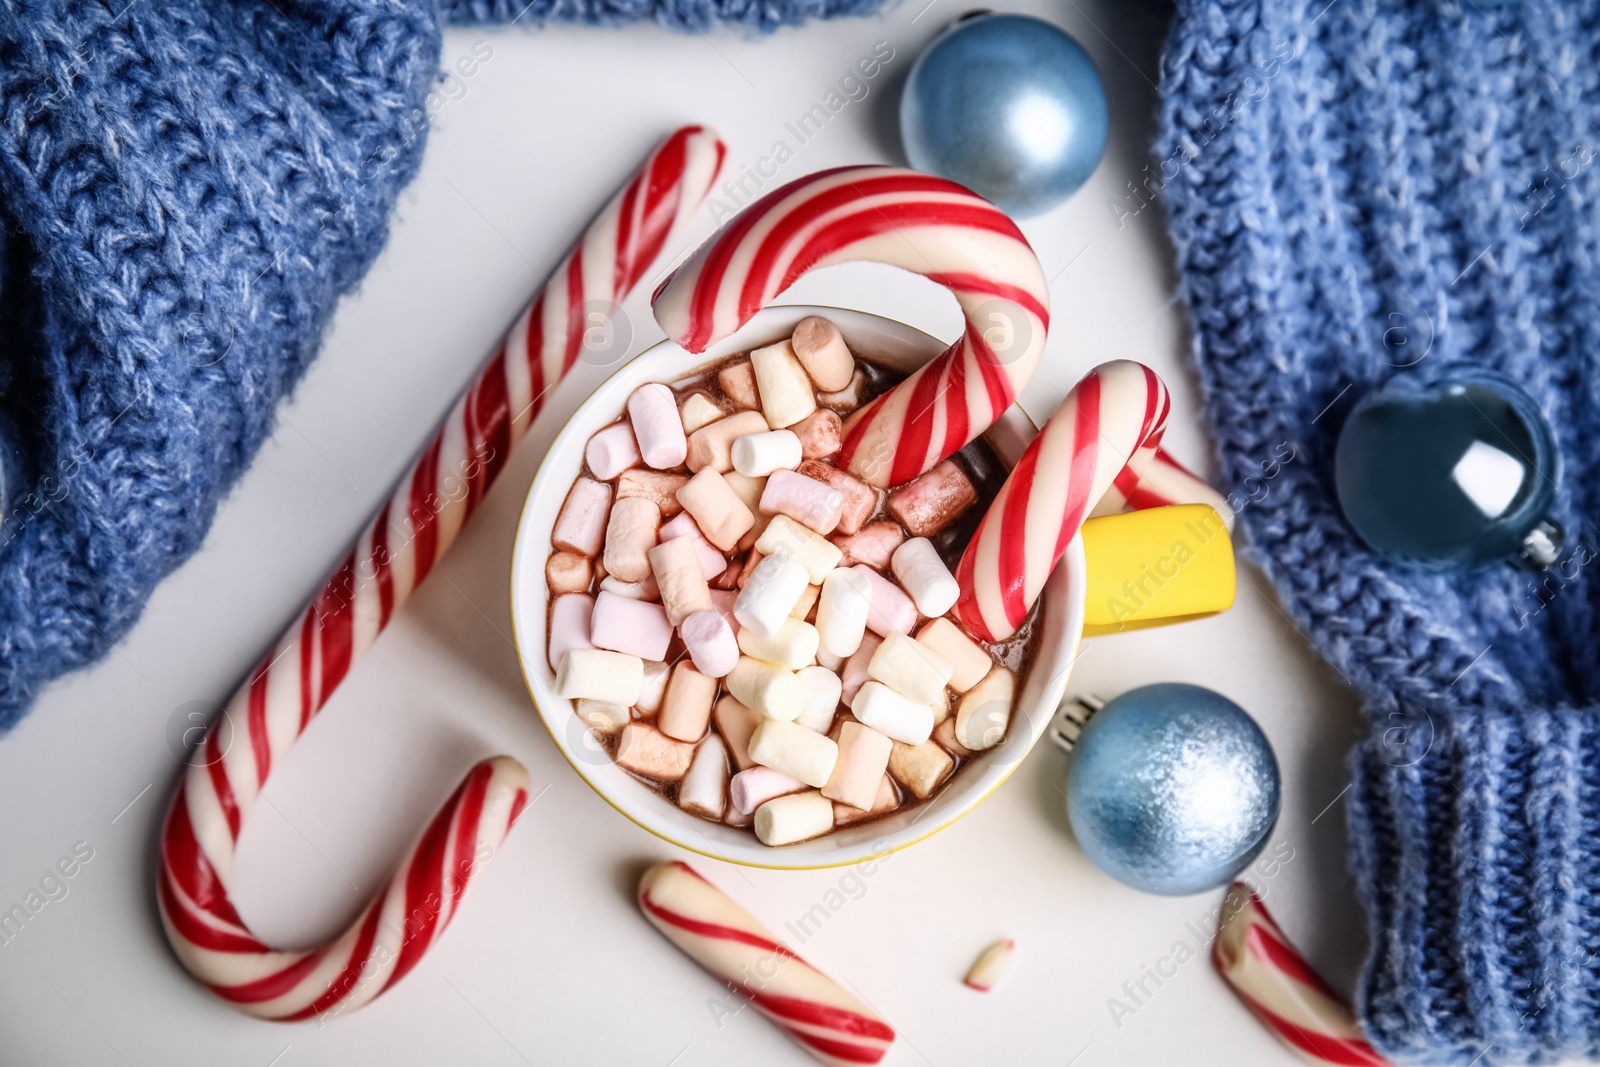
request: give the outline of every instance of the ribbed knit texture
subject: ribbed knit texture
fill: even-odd
[[[355,286],[383,245],[395,196],[416,172],[426,138],[425,98],[439,76],[440,22],[573,21],[604,25],[649,19],[680,30],[707,30],[726,22],[760,32],[808,18],[866,12],[880,0],[539,0],[535,3],[385,0],[0,0],[0,369],[15,376],[2,405],[20,424],[31,460],[35,497],[12,504],[0,530],[0,733],[14,724],[47,681],[99,658],[132,627],[155,584],[199,547],[220,500],[274,427],[276,408],[313,359],[338,299]],[[665,38],[661,47],[689,47],[687,40]]]
[[[1371,722],[1355,753],[1348,804],[1351,863],[1372,936],[1356,1005],[1375,1045],[1399,1063],[1518,1063],[1600,1055],[1600,669],[1595,563],[1600,562],[1600,373],[1600,127],[1600,4],[1549,0],[1499,6],[1434,0],[1180,1],[1164,61],[1160,168],[1204,390],[1228,481],[1251,498],[1240,517],[1253,551],[1299,626],[1364,699]],[[1334,501],[1332,455],[1338,431],[1355,400],[1426,351],[1411,373],[1431,376],[1458,365],[1496,368],[1524,386],[1556,428],[1562,459],[1554,518],[1569,534],[1564,562],[1543,576],[1511,562],[1475,572],[1426,573],[1377,557],[1353,536]]]

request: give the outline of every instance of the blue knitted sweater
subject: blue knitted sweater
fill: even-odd
[[[1600,1056],[1600,588],[1595,571],[1600,515],[1600,172],[1600,4],[1593,0],[1530,0],[1518,5],[1426,0],[1180,0],[1164,60],[1162,128],[1150,185],[1164,194],[1192,321],[1194,348],[1226,474],[1248,499],[1241,524],[1288,611],[1365,702],[1371,723],[1354,753],[1348,812],[1351,864],[1372,938],[1356,1001],[1374,1045],[1400,1063],[1517,1063]],[[1344,522],[1334,498],[1332,456],[1337,433],[1353,402],[1406,362],[1431,376],[1455,365],[1495,368],[1523,385],[1555,427],[1562,457],[1554,518],[1568,533],[1562,561],[1541,575],[1513,563],[1466,573],[1419,572],[1373,555]]]
[[[199,547],[220,500],[273,428],[275,409],[312,361],[339,297],[355,286],[383,244],[394,198],[416,172],[426,136],[425,100],[438,75],[442,23],[564,20],[606,25],[649,18],[676,29],[699,30],[730,22],[758,32],[809,18],[865,12],[879,0],[442,0],[118,0],[0,0],[0,370],[12,379],[0,403],[22,428],[32,493],[9,503],[0,525],[0,733],[16,723],[45,682],[102,656],[133,625],[154,585]]]

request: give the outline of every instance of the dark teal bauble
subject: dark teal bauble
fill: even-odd
[[[1544,522],[1554,498],[1558,455],[1548,424],[1532,399],[1510,382],[1483,373],[1465,372],[1441,380],[1425,381],[1416,375],[1399,375],[1365,397],[1353,409],[1340,434],[1335,457],[1336,491],[1347,521],[1372,548],[1399,558],[1439,566],[1481,566],[1526,552],[1541,563],[1550,554],[1552,529]]]

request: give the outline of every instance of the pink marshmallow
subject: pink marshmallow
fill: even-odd
[[[841,701],[848,706],[852,703],[857,693],[869,678],[868,667],[873,656],[884,640],[872,632],[864,635],[861,643],[856,652],[851,655],[844,665],[840,673],[841,687]]]
[[[672,634],[672,628],[662,605],[630,598],[602,590],[594,601],[589,638],[594,647],[634,655],[646,660],[665,661]]]
[[[816,459],[833,455],[841,447],[842,420],[836,412],[826,408],[822,408],[788,428],[800,439],[803,459]]]
[[[660,526],[659,539],[663,542],[679,537],[689,537],[695,542],[695,548],[705,578],[709,580],[722,574],[727,569],[727,559],[706,540],[698,525],[687,512],[680,512],[676,517]]]
[[[589,557],[597,555],[601,550],[612,501],[612,490],[610,486],[588,477],[579,477],[568,494],[557,517],[552,534],[554,547]]]
[[[842,493],[845,499],[836,531],[841,534],[853,534],[859,532],[877,508],[877,494],[871,487],[848,473],[820,460],[804,460],[798,468],[799,473],[828,485]]]
[[[756,765],[736,773],[729,781],[729,793],[731,802],[742,813],[749,814],[768,801],[777,797],[804,790],[809,787],[788,775],[764,766]]]
[[[899,587],[868,566],[858,565],[851,569],[864,576],[872,588],[867,628],[883,637],[891,631],[909,635],[916,624],[918,614],[913,602]]]
[[[915,537],[930,537],[945,527],[977,500],[976,490],[961,468],[951,460],[946,460],[889,494],[888,511]]]
[[[764,514],[784,514],[824,536],[837,527],[844,502],[843,494],[830,486],[794,471],[777,470],[767,478],[759,506]]]
[[[864,564],[877,570],[884,570],[890,566],[893,554],[906,540],[903,530],[896,522],[881,521],[868,525],[853,536],[833,539],[833,543],[843,552],[842,566]]]
[[[589,441],[585,449],[585,459],[594,476],[603,481],[610,481],[626,470],[638,465],[641,460],[639,449],[632,429],[627,423],[616,423],[598,432]]]
[[[584,594],[567,594],[555,598],[552,603],[549,616],[548,655],[550,666],[556,668],[567,651],[574,649],[591,649],[595,647],[590,640],[591,624],[595,600]]]
[[[629,418],[640,456],[648,466],[659,470],[672,468],[684,463],[687,453],[687,441],[672,390],[664,384],[652,383],[640,387],[630,397],[627,404]]]
[[[696,669],[708,678],[722,678],[731,672],[738,663],[740,652],[733,630],[727,618],[717,609],[696,612],[688,616],[679,627],[679,634]]]

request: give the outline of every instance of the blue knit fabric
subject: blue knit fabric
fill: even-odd
[[[1371,725],[1355,751],[1348,803],[1351,863],[1372,938],[1356,1001],[1374,1045],[1399,1063],[1521,1063],[1600,1055],[1600,580],[1600,476],[1600,164],[1600,5],[1593,0],[1536,0],[1500,7],[1445,0],[1180,0],[1164,60],[1162,125],[1151,187],[1163,189],[1194,332],[1194,349],[1226,476],[1246,499],[1241,527],[1296,623],[1364,699]],[[1562,460],[1554,518],[1569,534],[1563,560],[1543,576],[1513,563],[1467,573],[1425,573],[1375,556],[1351,533],[1334,500],[1332,456],[1337,433],[1354,400],[1419,357],[1406,372],[1430,377],[1458,365],[1494,368],[1523,385],[1555,426]]]
[[[0,0],[0,368],[14,378],[1,404],[19,422],[32,462],[33,496],[9,506],[0,535],[0,733],[16,723],[45,682],[102,656],[133,625],[153,587],[199,547],[220,500],[274,427],[276,408],[315,356],[337,300],[356,285],[385,241],[394,197],[416,172],[426,136],[425,99],[439,74],[440,22],[572,21],[605,24],[650,19],[676,29],[704,30],[726,22],[761,32],[809,18],[866,12],[879,0],[537,0],[533,3],[435,0]]]

